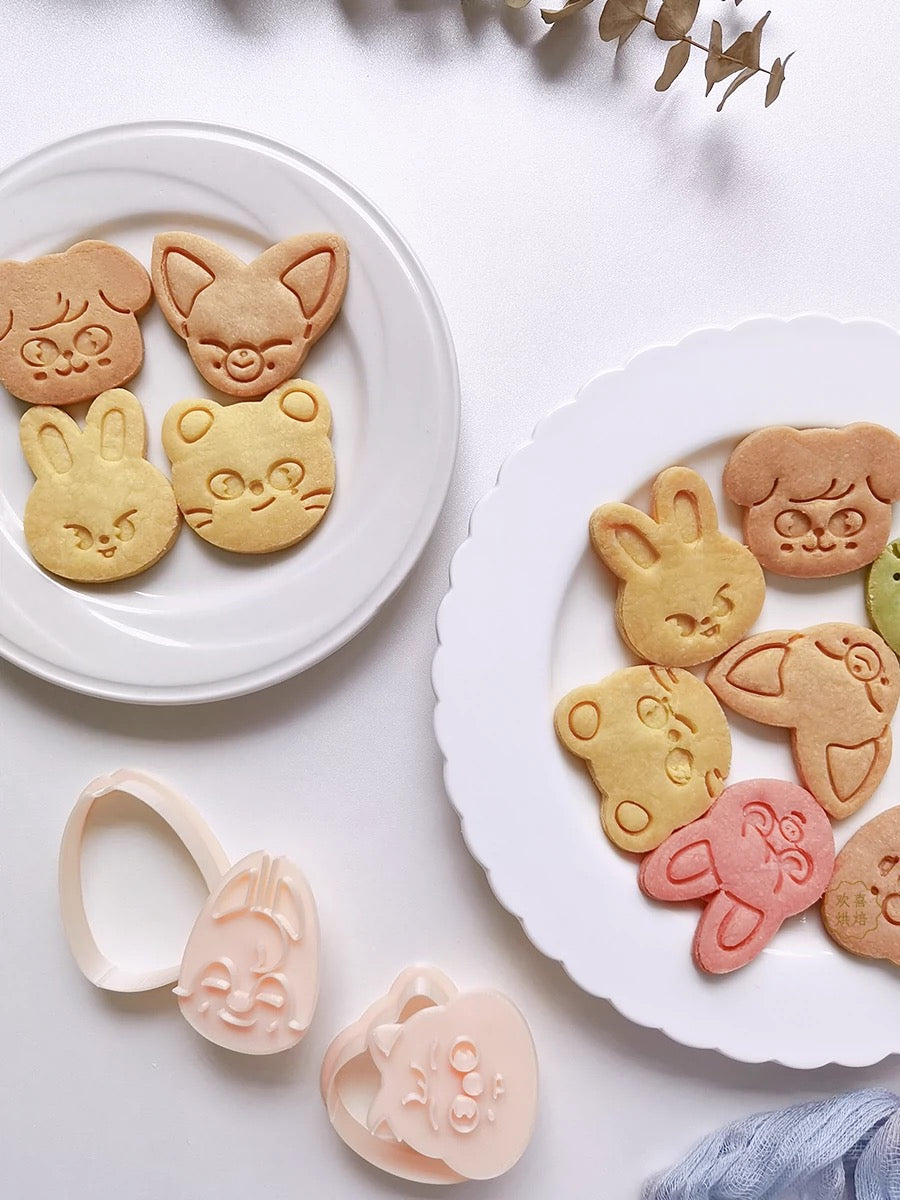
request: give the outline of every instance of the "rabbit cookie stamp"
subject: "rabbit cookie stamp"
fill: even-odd
[[[834,841],[830,822],[812,795],[795,784],[774,780],[751,780],[727,787],[706,816],[675,833],[640,863],[639,886],[650,898],[670,902],[704,899],[706,903],[693,940],[694,960],[703,971],[720,974],[743,967],[767,946],[786,919],[808,908],[820,898],[830,878],[834,862]]]
[[[345,240],[332,233],[300,234],[270,247],[249,265],[211,240],[191,233],[165,233],[155,237],[152,258],[152,281],[157,300],[173,331],[184,340],[197,370],[210,385],[240,400],[264,395],[296,374],[313,344],[327,331],[341,308],[347,284],[348,252]]]
[[[891,648],[900,656],[900,540],[894,540],[873,563],[869,571],[866,586],[866,604],[870,621]]]
[[[172,464],[172,480],[178,505],[191,528],[211,544],[232,552],[259,554],[287,548],[303,539],[317,527],[330,503],[335,485],[335,462],[330,440],[331,411],[323,391],[307,381],[295,380],[274,390],[264,400],[225,405],[209,400],[185,400],[171,407],[163,423],[163,444]]]
[[[83,790],[66,824],[59,855],[59,893],[63,924],[72,954],[85,977],[97,987],[118,992],[147,991],[177,983],[174,991],[184,1018],[199,1034],[225,1049],[252,1055],[279,1053],[297,1044],[306,1033],[315,1011],[318,994],[319,926],[314,896],[302,872],[292,861],[259,850],[232,866],[210,829],[190,804],[153,777],[127,768],[95,780]],[[159,815],[177,835],[199,869],[210,894],[192,928],[180,964],[143,971],[129,971],[108,960],[97,945],[85,909],[82,887],[83,840],[87,821],[98,804],[124,796],[136,800]]]
[[[129,578],[151,567],[170,549],[179,529],[179,515],[171,485],[164,475],[144,458],[146,437],[143,410],[134,395],[121,388],[100,394],[88,411],[83,432],[69,415],[58,409],[33,406],[20,421],[20,438],[25,456],[36,478],[24,512],[24,535],[35,560],[52,573],[75,582],[102,583]]]
[[[242,860],[229,871],[203,907],[187,943],[175,992],[183,1015],[198,1032],[218,1045],[245,1053],[262,1054],[278,1052],[296,1044],[306,1032],[316,1006],[318,986],[318,931],[315,902],[304,876],[291,861],[258,851]]]
[[[720,794],[731,764],[731,739],[726,719],[712,692],[688,671],[654,666],[639,666],[618,671],[597,684],[579,687],[560,700],[555,712],[555,726],[560,741],[573,754],[586,761],[593,781],[601,794],[601,823],[610,841],[625,850],[641,854],[656,847],[677,828],[700,817]]]
[[[122,248],[100,241],[83,241],[64,251],[24,262],[0,261],[0,381],[14,396],[30,404],[65,406],[92,399],[101,393],[129,382],[139,371],[143,357],[143,343],[137,316],[152,300],[151,279],[142,265]]]
[[[876,632],[851,624],[829,623],[797,631],[776,631],[753,636],[732,649],[710,668],[706,682],[729,709],[760,723],[791,729],[792,751],[802,781],[831,816],[840,819],[854,813],[875,791],[890,763],[892,743],[890,723],[900,698],[900,665],[895,655]]]
[[[749,550],[720,531],[714,500],[703,478],[686,467],[672,467],[659,474],[651,488],[651,516],[625,503],[607,503],[595,510],[590,519],[590,537],[597,555],[619,579],[616,614],[621,635],[639,657],[665,666],[690,667],[713,659],[741,639],[754,624],[763,606],[765,586],[762,570]]]
[[[373,1004],[360,1019],[337,1037],[325,1055],[321,1075],[322,1094],[334,1129],[349,1147],[377,1167],[403,1178],[433,1184],[495,1178],[509,1170],[519,1160],[531,1137],[537,1111],[538,1067],[533,1039],[523,1016],[510,999],[495,991],[460,992],[448,978],[431,966],[407,968],[395,981],[387,996]]]
[[[900,805],[880,814],[862,826],[845,845],[837,856],[831,881],[822,900],[822,914],[825,928],[835,942],[850,952],[863,957],[887,960],[900,967]]]
[[[891,533],[892,502],[900,498],[900,436],[881,426],[859,422],[844,428],[797,429],[771,426],[751,434],[736,447],[726,465],[723,480],[726,494],[745,509],[744,527],[745,540],[762,565],[775,573],[804,578],[832,577],[869,565],[881,552]]]

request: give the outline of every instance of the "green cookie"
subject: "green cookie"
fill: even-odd
[[[891,543],[873,563],[869,571],[866,590],[867,609],[871,622],[895,652],[900,653],[900,538]]]

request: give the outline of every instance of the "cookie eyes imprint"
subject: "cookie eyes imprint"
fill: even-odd
[[[675,626],[682,637],[699,637],[710,638],[718,636],[721,629],[721,621],[732,613],[735,607],[733,602],[729,597],[729,586],[726,582],[715,594],[709,612],[699,619],[687,613],[675,613],[666,617],[666,622]]]
[[[108,357],[98,357],[111,347],[112,339],[111,331],[103,326],[91,325],[80,330],[62,345],[52,338],[40,337],[30,339],[21,347],[21,355],[26,364],[39,369],[34,372],[34,379],[38,381],[47,380],[49,371],[64,377],[72,373],[81,374],[91,365],[90,360],[96,358],[98,366],[109,366],[111,361]]]
[[[842,508],[829,514],[825,513],[812,515],[801,509],[786,509],[775,518],[774,524],[777,534],[790,541],[800,541],[800,549],[808,553],[816,552],[828,553],[837,548],[839,539],[849,539],[862,532],[866,523],[865,514],[854,508]],[[856,543],[848,540],[845,547],[849,550],[856,549]],[[781,549],[785,551],[793,551],[794,545],[782,544]]]
[[[91,550],[97,542],[96,549],[104,558],[110,558],[115,555],[117,548],[115,541],[123,542],[130,541],[135,535],[136,527],[131,518],[135,516],[137,509],[130,509],[112,522],[113,535],[104,532],[95,537],[90,528],[76,523],[65,523],[64,528],[73,531],[77,547],[81,550]]]
[[[263,480],[255,479],[246,483],[239,472],[231,470],[222,470],[212,476],[208,484],[209,489],[215,497],[224,500],[239,499],[248,489],[253,496],[261,496],[266,490]],[[277,492],[286,492],[296,494],[305,474],[304,466],[296,460],[286,459],[275,463],[271,466],[266,476],[269,486]],[[252,509],[254,511],[273,502],[276,497],[272,496],[265,503]]]

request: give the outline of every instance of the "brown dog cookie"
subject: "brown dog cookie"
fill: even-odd
[[[791,729],[793,756],[802,781],[830,815],[838,819],[851,815],[871,796],[883,778],[890,761],[892,745],[890,723],[900,698],[900,666],[895,655],[877,633],[856,625],[833,622],[797,631],[775,631],[756,635],[735,646],[708,670],[707,683],[723,704],[739,714],[761,723]]]
[[[152,278],[157,300],[171,327],[185,342],[195,366],[208,383],[229,396],[248,399],[264,395],[295,376],[312,345],[327,331],[341,308],[347,284],[348,250],[343,238],[329,232],[296,235],[269,248],[249,264],[212,241],[195,234],[175,232],[157,235],[153,243]]]
[[[900,806],[896,806],[870,820],[849,840],[837,857],[831,881],[822,902],[822,915],[827,933],[843,948],[860,956],[888,960],[900,966]]]
[[[148,305],[152,296],[151,280],[143,266],[122,248],[100,241],[83,241],[62,252],[24,262],[0,261],[0,382],[16,397],[30,404],[65,406],[93,399],[101,393],[130,381],[140,369],[143,357],[143,342],[136,315]]]
[[[764,567],[776,573],[803,578],[832,577],[869,565],[882,551],[891,534],[892,501],[900,499],[900,436],[875,424],[859,423],[842,428],[795,429],[787,427],[769,427],[751,434],[736,447],[726,465],[723,480],[727,496],[746,509],[744,520],[745,541]]]

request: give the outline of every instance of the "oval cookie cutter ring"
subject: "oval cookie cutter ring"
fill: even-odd
[[[206,822],[187,800],[144,772],[125,769],[92,781],[81,793],[67,821],[59,852],[59,892],[62,923],[73,957],[86,978],[99,989],[132,994],[178,983],[174,991],[185,1019],[208,1040],[239,1053],[266,1054],[290,1048],[306,1034],[318,997],[319,930],[315,900],[304,875],[290,860],[256,851],[233,865]],[[160,816],[178,837],[196,865],[210,893],[193,926],[180,963],[145,971],[130,971],[109,960],[97,944],[85,909],[81,868],[85,827],[96,803],[117,794],[129,795]]]

